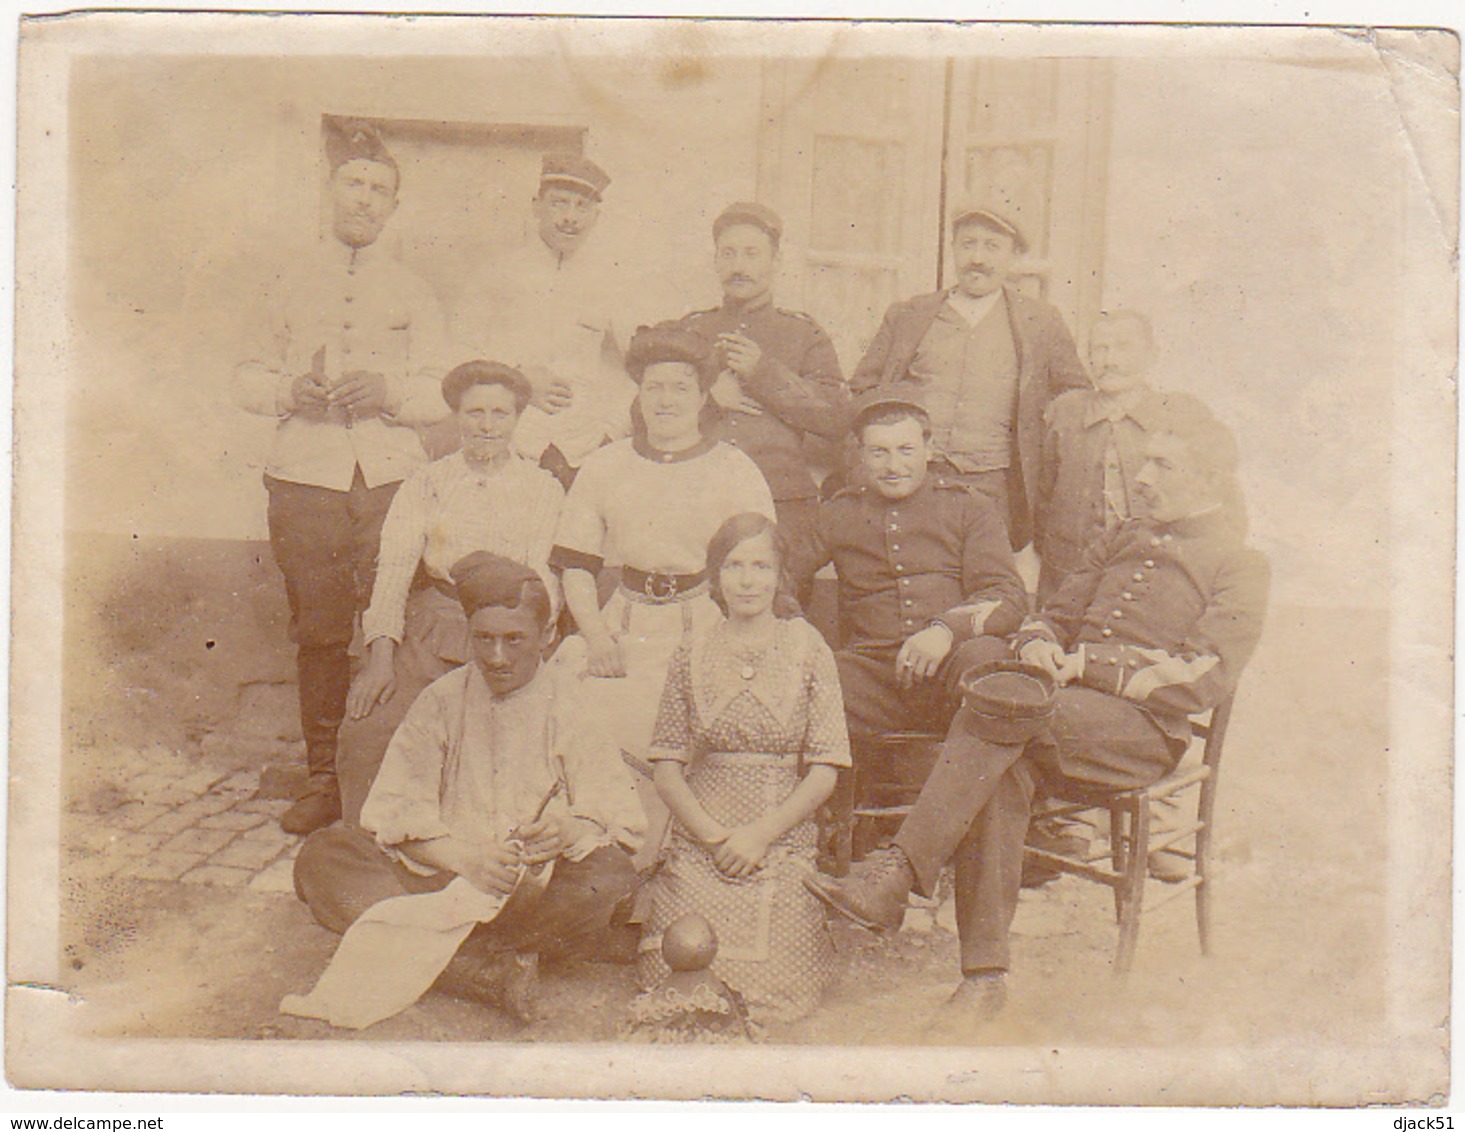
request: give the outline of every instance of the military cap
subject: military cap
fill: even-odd
[[[1011,744],[1024,743],[1040,732],[1052,715],[1055,681],[1045,669],[1018,661],[1002,660],[978,665],[962,675],[959,682],[963,697],[965,726],[980,738],[996,743]]]
[[[715,242],[727,228],[741,224],[751,225],[765,232],[770,238],[775,248],[780,244],[783,228],[782,221],[776,212],[764,205],[753,202],[737,202],[727,207],[714,221],[712,231]]]
[[[857,436],[866,420],[880,409],[895,407],[915,409],[925,424],[929,424],[929,413],[922,399],[920,387],[909,381],[900,381],[889,384],[877,386],[857,396],[852,405],[851,431]]]
[[[542,160],[540,180],[541,190],[548,185],[565,185],[586,193],[599,202],[611,179],[607,173],[594,162],[580,155],[565,153],[545,154]]]
[[[457,561],[449,572],[466,615],[470,617],[481,609],[489,606],[516,608],[526,599],[542,607],[541,612],[546,614],[550,607],[549,597],[543,581],[533,569],[505,557],[485,551],[475,551]],[[525,593],[525,586],[538,590],[531,596]]]
[[[971,205],[959,206],[952,214],[951,227],[953,238],[962,227],[971,224],[977,224],[1011,238],[1015,249],[1019,254],[1027,252],[1028,244],[1021,231],[1013,222],[992,210]]]
[[[363,159],[378,162],[397,170],[398,166],[385,145],[378,130],[372,123],[358,119],[327,119],[324,146],[331,172],[350,161]]]
[[[630,377],[639,384],[648,365],[663,362],[685,362],[696,368],[699,385],[705,389],[710,387],[716,376],[708,343],[676,321],[667,321],[650,327],[646,326],[639,327],[631,339],[626,353],[625,367]]]
[[[442,395],[444,400],[453,411],[457,412],[466,391],[476,385],[501,385],[513,393],[518,411],[522,412],[533,396],[532,389],[526,377],[519,370],[501,363],[475,360],[458,365],[444,377],[442,384]]]

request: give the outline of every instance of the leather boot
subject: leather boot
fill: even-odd
[[[915,873],[900,848],[893,847],[874,851],[863,861],[852,867],[850,875],[843,879],[828,878],[821,874],[805,879],[805,886],[823,902],[847,918],[867,929],[884,932],[897,931],[902,924],[909,892],[915,880]]]
[[[339,786],[336,778],[333,774],[328,776],[320,775],[311,777],[306,793],[280,817],[280,827],[284,832],[295,835],[306,836],[339,820],[342,814],[342,807]]]

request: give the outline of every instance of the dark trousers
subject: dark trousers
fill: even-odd
[[[586,958],[606,950],[613,909],[633,888],[636,878],[629,854],[616,846],[596,849],[580,861],[556,860],[550,882],[543,890],[524,889],[512,896],[495,919],[474,929],[467,942],[479,951],[534,952],[551,959]],[[422,877],[387,856],[366,832],[337,825],[313,833],[302,846],[294,867],[295,889],[317,921],[332,932],[342,933],[372,905],[391,897],[441,890],[454,878],[444,871]]]
[[[856,746],[891,731],[920,731],[945,733],[959,702],[958,679],[970,668],[986,661],[1011,658],[1009,647],[1002,638],[978,636],[949,653],[933,678],[903,689],[899,685],[895,664],[900,646],[841,650],[835,654],[852,745]]]
[[[1045,731],[1025,745],[1001,745],[980,739],[969,730],[963,712],[956,715],[937,762],[894,841],[912,864],[920,891],[931,895],[943,865],[954,858],[958,925],[963,972],[1009,967],[1009,931],[1020,893],[1022,861],[1032,799],[1037,790],[1071,781],[1119,790],[1146,785],[1169,773],[1181,755],[1142,710],[1124,699],[1082,687],[1068,687],[1056,692],[1053,717]]]
[[[343,717],[350,678],[349,649],[357,613],[370,601],[382,523],[399,484],[394,483],[368,489],[358,467],[350,489],[344,492],[264,477],[269,494],[268,521],[272,551],[284,577],[291,616],[291,636],[296,644],[301,721],[310,775],[316,783],[334,781],[337,735]]]

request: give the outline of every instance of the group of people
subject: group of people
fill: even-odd
[[[711,229],[722,305],[637,330],[622,347],[591,234],[610,177],[581,155],[545,156],[529,243],[471,281],[449,330],[426,286],[376,244],[401,191],[399,167],[369,123],[343,122],[327,136],[332,227],[315,258],[275,281],[256,345],[237,376],[245,407],[280,419],[267,473],[270,536],[290,600],[310,782],[281,825],[307,838],[296,861],[296,889],[321,924],[342,932],[379,902],[466,881],[507,903],[468,934],[442,978],[517,1014],[529,1011],[538,958],[634,957],[648,987],[666,976],[662,933],[688,912],[706,916],[719,939],[713,970],[761,1018],[808,1012],[836,972],[826,914],[880,929],[898,928],[909,891],[929,893],[953,861],[963,977],[952,1002],[984,1019],[1001,1010],[1032,797],[1058,778],[1123,787],[1157,780],[1185,753],[1190,718],[1229,695],[1259,636],[1269,582],[1265,560],[1246,546],[1232,436],[1197,400],[1148,388],[1154,336],[1143,315],[1116,311],[1093,325],[1087,373],[1059,313],[1011,285],[1025,239],[1007,218],[984,208],[959,208],[950,222],[955,287],[894,304],[849,380],[817,322],[772,305],[783,225],[760,203],[730,205]],[[940,760],[893,841],[836,879],[815,870],[815,814],[870,738],[911,728],[946,733]],[[958,685],[974,666],[1014,657],[1047,673],[1056,687],[1051,720],[1033,737],[998,743],[970,725]],[[803,618],[817,573],[831,564],[838,584],[832,642]],[[429,464],[419,434],[451,413],[458,447]],[[1019,575],[1013,551],[1033,541],[1042,565],[1036,604]],[[349,650],[358,618],[365,651],[353,677]]]

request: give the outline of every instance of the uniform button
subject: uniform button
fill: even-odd
[[[1137,572],[1132,575],[1132,580],[1136,582],[1142,582],[1145,576],[1141,573]]]
[[[902,603],[907,606],[911,606],[913,603],[913,599],[905,598]]]
[[[1162,536],[1162,542],[1168,543],[1172,541],[1173,537],[1171,534],[1167,533]]]
[[[1117,657],[1111,656],[1107,658],[1107,662],[1111,665],[1117,666],[1119,662]]]
[[[1111,615],[1116,619],[1121,619],[1124,617],[1124,613],[1122,609],[1114,609]]]
[[[1146,559],[1143,564],[1145,568],[1154,568],[1155,564],[1154,560],[1150,559]]]
[[[1101,631],[1101,635],[1107,638],[1113,636],[1113,629],[1108,627],[1104,627]]]
[[[897,563],[894,568],[898,573],[903,571],[903,565],[898,563]],[[900,581],[904,582],[905,578]]]
[[[1123,600],[1131,602],[1135,600],[1132,592],[1127,591],[1122,594]]]
[[[1161,544],[1161,540],[1157,537],[1152,537],[1150,541],[1150,547],[1159,547]]]
[[[900,549],[899,544],[892,544],[892,551],[899,551]]]
[[[1133,668],[1137,668],[1137,661],[1132,658],[1127,661],[1128,667]]]

